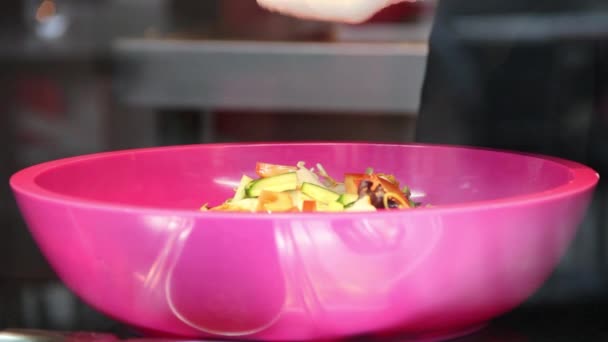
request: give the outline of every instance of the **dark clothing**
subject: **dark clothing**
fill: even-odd
[[[585,288],[592,287],[591,296],[608,296],[607,287],[602,284],[608,277],[604,268],[608,260],[608,188],[606,184],[608,170],[608,0],[442,0],[439,5],[430,42],[430,48],[417,128],[417,141],[422,142],[471,145],[546,154],[579,161],[593,167],[603,176],[588,214],[566,258],[568,267],[555,273],[568,274],[565,281],[553,279],[544,286],[547,293],[565,284],[574,292],[560,295],[585,296],[590,295]],[[572,21],[573,16],[582,16],[584,20]]]
[[[607,164],[608,140],[606,117],[608,113],[608,0],[590,0],[445,0],[440,1],[430,42],[430,49],[417,132],[417,141],[474,145],[544,153],[572,159],[602,167]],[[568,15],[595,16],[606,13],[604,18],[587,20],[587,28],[582,21],[568,26]],[[505,18],[518,19],[511,24],[505,22]],[[602,21],[606,22],[604,36],[601,31]],[[499,22],[490,20],[501,16]],[[603,149],[593,148],[600,143]]]

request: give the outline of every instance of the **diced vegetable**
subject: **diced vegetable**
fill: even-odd
[[[375,173],[373,169],[369,168],[363,173],[345,173],[342,183],[330,176],[321,164],[316,164],[318,170],[305,168],[305,162],[298,162],[296,166],[283,165],[260,162],[254,167],[258,178],[254,179],[246,175],[242,176],[233,196],[221,204],[211,208],[207,203],[201,207],[199,211],[262,212],[268,213],[291,212],[355,212],[414,208],[421,205],[411,200],[411,192],[407,186],[401,189],[398,180],[391,174]]]
[[[248,197],[258,197],[263,190],[278,192],[293,190],[297,189],[297,175],[293,172],[289,172],[291,173],[287,173],[265,178],[261,178],[253,181],[246,187],[246,193]]]
[[[282,192],[275,192],[271,191],[263,190],[260,195],[258,199],[258,204],[257,211],[278,212],[285,212],[289,211],[294,208],[291,198],[288,193]]]
[[[344,178],[345,192],[349,194],[358,194],[358,188],[360,183],[366,175],[365,174],[355,173],[348,173],[344,175]]]
[[[304,183],[309,183],[320,186],[324,186],[319,179],[318,175],[317,175],[313,172],[305,167],[305,163],[301,162],[299,163],[298,164],[298,169],[296,172],[298,180],[298,186],[300,186]]]
[[[294,166],[290,166],[274,164],[269,163],[257,162],[255,171],[258,176],[263,178],[276,176],[278,175],[297,171],[298,168]]]
[[[337,212],[344,211],[344,206],[342,203],[336,201],[328,203],[327,210],[331,212]]]
[[[359,196],[355,194],[350,193],[346,193],[339,196],[338,201],[339,202],[345,206],[354,202],[359,198]]]
[[[345,211],[356,212],[376,211],[376,209],[372,204],[371,206],[371,201],[369,197],[367,196],[363,196],[358,200],[351,205],[346,208]]]
[[[378,177],[379,182],[384,190],[385,194],[390,194],[391,198],[398,201],[401,205],[408,208],[411,207],[409,199],[405,195],[398,187],[398,186],[383,177]]]
[[[227,201],[221,205],[208,210],[215,211],[237,211],[248,212],[255,211],[257,207],[258,203],[257,199],[253,198],[246,198],[236,201]]]
[[[336,202],[341,195],[328,189],[324,187],[309,183],[302,184],[301,192],[311,197],[317,201],[324,203]]]
[[[246,197],[246,186],[254,180],[246,175],[243,175],[241,179],[238,187],[233,198],[233,201],[237,201],[242,199]]]
[[[305,212],[312,212],[316,211],[317,207],[317,205],[316,201],[312,200],[304,200],[302,206],[302,211]]]

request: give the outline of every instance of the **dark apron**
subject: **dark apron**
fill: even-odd
[[[460,144],[547,154],[583,162],[595,168],[604,178],[608,177],[608,90],[608,17],[598,18],[592,16],[607,12],[608,0],[569,0],[442,0],[439,5],[430,42],[430,48],[417,128],[417,142]],[[608,206],[606,186],[602,180],[588,217],[567,257],[575,260],[564,273],[569,274],[567,284],[576,295],[589,294],[588,287],[592,294],[604,293],[605,266],[608,262],[606,213]],[[588,20],[569,24],[569,14],[587,16]],[[554,280],[546,284],[545,291],[556,286],[564,286],[564,281]],[[509,18],[518,20],[508,24]],[[499,20],[491,21],[499,15]]]
[[[526,31],[526,25],[514,25],[510,30],[508,24],[492,25],[491,17],[520,18],[525,15],[532,19],[527,22],[537,29],[545,23],[561,23],[550,18],[564,18],[564,14],[591,15],[608,6],[608,0],[560,0],[440,0],[430,41],[430,48],[417,129],[417,141],[424,142],[464,144],[545,153],[603,166],[606,162],[606,120],[608,101],[608,55],[606,50],[608,38],[608,16],[605,35],[601,36],[601,28],[580,28],[584,25],[572,25],[581,32],[568,33],[561,27],[547,27],[544,35],[534,30]],[[485,26],[480,19],[489,21]],[[594,19],[596,24],[602,20]]]

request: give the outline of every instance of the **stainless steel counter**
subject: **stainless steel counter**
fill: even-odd
[[[117,68],[114,94],[119,102],[141,107],[168,108],[283,110],[311,111],[316,110],[331,111],[399,113],[414,113],[418,110],[419,98],[425,69],[427,48],[425,43],[313,43],[224,41],[202,40],[120,39],[112,45],[114,64]]]

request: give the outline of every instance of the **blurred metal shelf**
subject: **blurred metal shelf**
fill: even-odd
[[[13,65],[27,62],[46,63],[55,62],[88,61],[94,61],[108,59],[107,43],[105,44],[96,41],[82,42],[58,41],[47,42],[26,37],[21,39],[17,38],[7,39],[0,36],[0,62]]]
[[[427,47],[425,43],[334,43],[235,41],[162,39],[119,39],[112,46],[116,76],[114,92],[119,102],[147,108],[230,109],[300,111],[373,112],[403,115],[417,112],[426,63]]]
[[[590,8],[585,11],[577,12],[566,12],[554,14],[529,14],[507,15],[462,16],[453,21],[452,28],[461,41],[471,42],[497,44],[514,43],[512,42],[527,43],[574,42],[600,40],[608,38],[608,9],[595,9]]]

